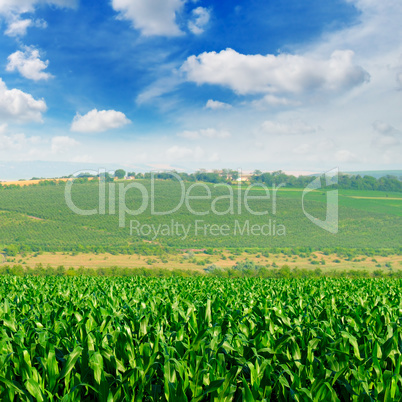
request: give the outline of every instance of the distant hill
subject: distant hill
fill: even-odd
[[[390,175],[395,176],[400,179],[402,178],[402,170],[380,170],[376,171],[361,171],[347,172],[343,172],[345,173],[353,175],[367,176],[371,176],[377,178],[377,179],[385,176]]]
[[[228,189],[209,183],[211,197],[206,199],[204,190],[194,188],[194,193],[205,197],[180,204],[183,195],[181,186],[173,180],[158,180],[153,188],[151,180],[137,180],[149,197],[154,190],[153,202],[147,202],[144,210],[134,216],[131,210],[143,205],[144,196],[142,192],[131,190],[124,194],[123,205],[119,201],[117,184],[105,187],[105,213],[82,215],[73,212],[67,205],[64,184],[54,184],[16,187],[0,190],[0,252],[12,246],[12,250],[6,251],[9,256],[16,253],[17,249],[23,253],[44,251],[89,252],[124,254],[143,252],[149,255],[156,252],[163,253],[165,249],[242,248],[304,248],[308,251],[340,248],[373,249],[399,249],[402,236],[402,197],[400,193],[350,190],[339,190],[339,231],[337,235],[327,232],[310,221],[303,211],[318,219],[325,220],[327,211],[327,194],[322,191],[310,192],[303,201],[303,189],[280,189],[274,199],[261,199],[262,191],[258,186],[251,189],[248,210],[245,206],[246,188],[241,193],[234,191],[228,196]],[[71,196],[75,206],[87,211],[100,208],[99,182],[95,180],[73,186]],[[176,211],[171,213],[156,215],[154,211]],[[253,228],[264,227],[264,232],[255,232]],[[184,184],[188,192],[192,183],[188,182]],[[266,211],[265,215],[256,214]]]

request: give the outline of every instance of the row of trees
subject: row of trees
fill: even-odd
[[[399,178],[389,175],[379,178],[368,176],[353,175],[340,173],[338,177],[338,188],[344,189],[363,190],[402,192],[402,182]],[[316,176],[298,176],[288,175],[280,170],[270,173],[257,170],[248,178],[251,183],[263,183],[269,186],[285,183],[286,187],[297,188],[305,188]],[[200,170],[193,173],[185,173],[173,172],[178,175],[185,181],[193,182],[198,181],[210,183],[231,183],[239,179],[239,172],[228,169],[222,169],[224,170],[208,172],[204,170]],[[151,178],[151,173],[141,173],[129,172],[128,176],[138,179],[147,179]],[[168,172],[153,173],[155,178],[163,180],[170,180],[174,177]]]
[[[338,188],[345,189],[360,190],[379,191],[402,192],[402,179],[395,176],[387,175],[378,179],[374,177],[365,175],[365,176],[345,174],[340,173],[338,177]],[[305,188],[316,176],[298,176],[288,175],[280,170],[271,173],[255,170],[251,176],[247,176],[249,182],[254,183],[263,183],[268,186],[277,185],[284,183],[286,187],[295,188]],[[202,169],[194,173],[173,172],[185,181],[192,182],[198,181],[215,184],[218,183],[232,183],[238,180],[240,172],[229,169],[217,170],[209,172]],[[152,172],[143,173],[127,172],[123,169],[119,169],[114,172],[114,177],[118,179],[122,179],[126,177],[137,179],[149,179],[152,177],[162,180],[171,180],[175,177],[169,172]],[[99,177],[88,173],[81,173],[76,180],[76,184],[81,183],[86,183],[91,179]],[[36,184],[40,186],[63,184],[54,180],[44,180]],[[22,188],[17,185],[2,185],[0,182],[0,189],[7,189]],[[104,178],[108,182],[115,180],[113,176],[106,172]]]
[[[371,176],[367,176],[353,175],[340,173],[338,176],[338,188],[346,189],[359,190],[389,191],[400,192],[402,191],[402,181],[394,176],[388,175],[378,179]],[[270,173],[263,173],[256,170],[251,178],[251,182],[261,182],[269,186],[274,184],[285,183],[287,187],[302,188],[306,187],[315,177],[309,176],[302,176],[296,177],[291,175],[287,175],[281,171]]]
[[[252,278],[279,279],[321,278],[325,277],[334,278],[379,278],[402,279],[402,270],[396,270],[387,271],[377,270],[371,272],[367,270],[322,270],[319,268],[313,270],[294,268],[292,269],[286,265],[276,269],[271,269],[253,264],[246,266],[240,264],[230,268],[222,268],[212,265],[203,270],[205,273],[195,270],[152,268],[140,267],[142,268],[128,268],[115,266],[97,269],[82,267],[75,269],[71,267],[68,268],[63,266],[53,267],[49,265],[45,266],[39,264],[34,268],[30,268],[19,265],[8,265],[0,266],[0,276],[39,276],[43,277],[54,276],[77,277],[75,276],[108,277],[136,277],[136,276],[157,278],[168,277],[200,277],[211,276],[223,278]]]

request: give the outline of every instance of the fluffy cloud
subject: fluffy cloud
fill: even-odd
[[[299,55],[284,54],[274,55],[243,55],[229,48],[218,53],[214,52],[205,52],[197,56],[190,56],[181,67],[181,71],[186,75],[187,80],[200,84],[213,84],[228,87],[237,93],[242,94],[275,93],[300,93],[319,89],[335,91],[344,89],[348,89],[361,84],[369,79],[368,73],[361,67],[353,64],[354,53],[350,50],[334,51],[329,59],[325,60]]]
[[[217,130],[213,128],[208,128],[206,129],[202,129],[195,131],[185,131],[179,134],[178,135],[183,138],[194,140],[203,138],[216,139],[226,139],[231,137],[231,133],[225,130]]]
[[[79,145],[79,142],[72,138],[67,136],[56,136],[51,139],[51,149],[52,153],[57,154],[66,152]]]
[[[202,7],[198,7],[192,11],[193,19],[193,20],[188,23],[188,27],[190,31],[194,34],[198,35],[203,33],[204,32],[204,28],[208,23],[210,19],[210,13],[208,9]]]
[[[18,51],[8,56],[8,64],[6,70],[11,72],[17,70],[18,70],[21,75],[28,79],[36,81],[42,80],[46,80],[52,77],[52,75],[43,71],[48,67],[49,62],[48,60],[44,61],[40,60],[39,50],[31,48],[27,48],[24,52]]]
[[[216,110],[229,109],[233,107],[229,104],[222,102],[209,99],[206,104],[205,108],[208,109]]]
[[[6,29],[5,34],[12,37],[21,36],[25,36],[27,32],[27,28],[32,25],[32,20],[30,19],[17,19],[14,21],[9,23],[7,30]]]
[[[98,111],[97,109],[93,109],[93,110],[84,115],[77,114],[74,118],[73,122],[71,126],[71,131],[88,133],[103,132],[108,130],[113,129],[119,128],[132,122],[121,112],[116,111],[112,110],[106,110]]]
[[[11,89],[10,91],[0,77],[0,117],[21,122],[35,121],[40,122],[42,121],[42,113],[46,112],[47,108],[46,104],[44,100],[35,100],[32,96],[17,89]]]
[[[182,8],[186,0],[112,0],[112,6],[114,10],[118,12],[121,19],[130,20],[135,28],[141,31],[144,36],[151,36],[155,35],[166,36],[177,36],[183,34],[176,23],[176,15]]]
[[[273,135],[297,135],[313,133],[317,131],[316,128],[313,127],[301,120],[293,120],[286,123],[276,122],[267,120],[261,124],[260,130],[262,134]]]
[[[25,36],[28,28],[32,26],[40,28],[45,28],[47,25],[46,21],[29,19],[30,18],[21,19],[20,16],[26,13],[34,13],[36,5],[43,4],[54,5],[60,7],[75,7],[78,0],[0,0],[0,15],[4,15],[8,26],[5,32],[6,35],[13,37]]]
[[[25,36],[29,27],[46,28],[48,24],[43,20],[21,19],[17,16],[18,17],[11,17],[8,26],[7,31],[6,29],[5,34],[11,37],[18,37]]]

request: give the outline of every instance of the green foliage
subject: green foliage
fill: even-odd
[[[391,175],[387,175],[378,179],[371,176],[367,176],[362,177],[359,175],[344,174],[340,173],[338,177],[338,185],[333,187],[344,189],[374,191],[381,191],[402,192],[402,181],[396,177]],[[269,186],[278,185],[282,183],[286,184],[286,187],[297,188],[304,188],[316,177],[308,176],[300,176],[296,177],[291,175],[287,175],[281,171],[270,173],[264,173],[254,174],[251,179],[252,182],[257,183],[263,183]]]
[[[234,267],[234,269],[239,271],[242,272],[252,272],[258,270],[259,268],[261,268],[252,261],[247,259],[244,261],[238,261]]]
[[[114,172],[115,176],[119,179],[123,179],[124,178],[126,174],[125,170],[121,169],[119,169]]]
[[[133,277],[137,276],[152,277],[197,277],[202,276],[235,277],[255,277],[269,279],[294,278],[294,279],[305,278],[323,277],[334,278],[368,278],[377,277],[398,279],[402,277],[402,270],[398,269],[394,270],[390,269],[386,271],[378,270],[371,272],[364,269],[354,270],[321,270],[319,267],[314,270],[308,269],[300,269],[296,267],[291,270],[288,265],[283,265],[279,270],[278,264],[272,263],[272,269],[268,269],[269,263],[265,266],[257,265],[250,261],[241,262],[231,267],[224,267],[202,260],[203,263],[198,265],[207,265],[203,273],[197,270],[189,269],[173,269],[157,268],[153,267],[151,262],[149,267],[131,268],[114,266],[102,268],[88,268],[82,267],[75,269],[71,267],[67,269],[63,266],[53,267],[50,265],[37,264],[33,269],[19,264],[0,266],[0,275],[23,276],[83,276]]]
[[[380,178],[376,178],[368,175],[363,176],[339,173],[337,188],[344,189],[374,191],[402,192],[402,181],[395,176],[391,175],[387,175]],[[316,178],[313,176],[296,176],[288,175],[281,171],[277,171],[272,173],[256,171],[250,180],[253,183],[263,183],[269,186],[283,184],[291,188],[304,188]],[[239,172],[229,169],[223,169],[220,171],[212,172],[208,172],[201,170],[192,174],[175,172],[175,174],[179,176],[185,181],[193,182],[198,181],[215,184],[236,181],[239,176]],[[161,180],[172,180],[173,176],[167,172],[154,173],[154,177]],[[144,178],[150,178],[150,173],[145,173]]]
[[[7,256],[16,256],[19,252],[20,251],[18,247],[15,245],[10,245],[5,248],[4,251]]]
[[[0,288],[0,363],[0,397],[2,401],[21,400],[115,400],[203,401],[208,400],[317,400],[363,400],[396,401],[402,399],[401,355],[402,329],[399,323],[402,289],[402,280],[328,279],[285,279],[281,280],[202,278],[167,278],[13,277],[2,277]]]

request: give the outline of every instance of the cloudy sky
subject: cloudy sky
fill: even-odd
[[[192,170],[199,168],[231,168],[304,171],[323,171],[336,167],[344,170],[401,169],[402,136],[402,2],[398,0],[289,0],[283,1],[251,0],[247,1],[169,0],[0,0],[0,161],[59,161],[100,164],[115,163],[133,170],[143,168],[174,168]]]

